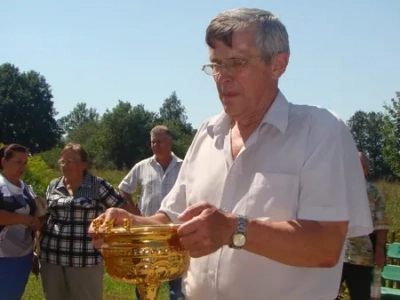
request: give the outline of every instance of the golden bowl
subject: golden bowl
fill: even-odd
[[[174,224],[162,225],[131,226],[132,221],[124,218],[124,225],[120,227],[113,227],[113,220],[105,220],[105,229],[100,229],[100,223],[95,221],[94,225],[95,231],[103,237],[104,241],[101,250],[107,272],[113,278],[120,281],[132,284],[136,284],[142,300],[156,300],[159,288],[162,282],[169,281],[182,276],[188,270],[190,258],[188,253],[181,244],[177,232],[179,225]]]

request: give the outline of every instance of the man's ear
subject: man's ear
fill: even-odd
[[[289,57],[288,53],[284,52],[282,52],[277,54],[272,58],[271,62],[272,72],[272,78],[276,80],[277,80],[283,75],[285,71],[289,61]]]

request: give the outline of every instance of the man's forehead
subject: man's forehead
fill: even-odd
[[[238,57],[257,53],[258,49],[255,42],[255,31],[251,28],[247,28],[233,33],[232,40],[232,47],[230,47],[222,41],[217,39],[213,40],[213,47],[209,47],[209,55],[211,61],[216,59],[223,58],[227,56],[234,57]]]
[[[162,139],[169,138],[169,136],[165,133],[152,133],[151,135],[151,139]]]

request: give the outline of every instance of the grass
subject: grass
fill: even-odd
[[[381,181],[376,183],[385,196],[387,208],[387,212],[391,228],[391,231],[396,231],[400,232],[400,218],[398,217],[400,214],[400,187],[398,184]],[[104,300],[130,300],[135,299],[135,293],[134,286],[129,284],[119,282],[112,279],[105,273],[104,280]],[[40,300],[44,299],[40,281],[37,280],[35,276],[31,276],[27,286],[22,300]],[[103,172],[92,172],[106,179],[115,187],[119,184],[126,172],[116,171],[115,172],[109,171]],[[165,300],[169,299],[168,294],[168,287],[165,283],[160,290],[159,300]],[[349,300],[349,299],[345,292],[343,300]]]
[[[135,292],[135,286],[130,284],[123,283],[112,279],[105,273],[104,280],[104,300],[132,300],[136,299]],[[44,300],[40,278],[38,279],[33,275],[31,275],[29,280],[24,294],[21,300]],[[158,300],[169,300],[168,291],[168,285],[164,283],[161,287]]]

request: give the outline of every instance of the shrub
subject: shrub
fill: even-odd
[[[62,148],[58,147],[36,154],[39,155],[50,168],[55,170],[59,168],[58,163],[58,161]]]
[[[52,170],[40,156],[36,155],[30,157],[29,160],[27,169],[22,179],[26,184],[33,186],[34,191],[37,195],[44,196],[48,185],[49,185],[50,181],[59,176],[58,172]]]

